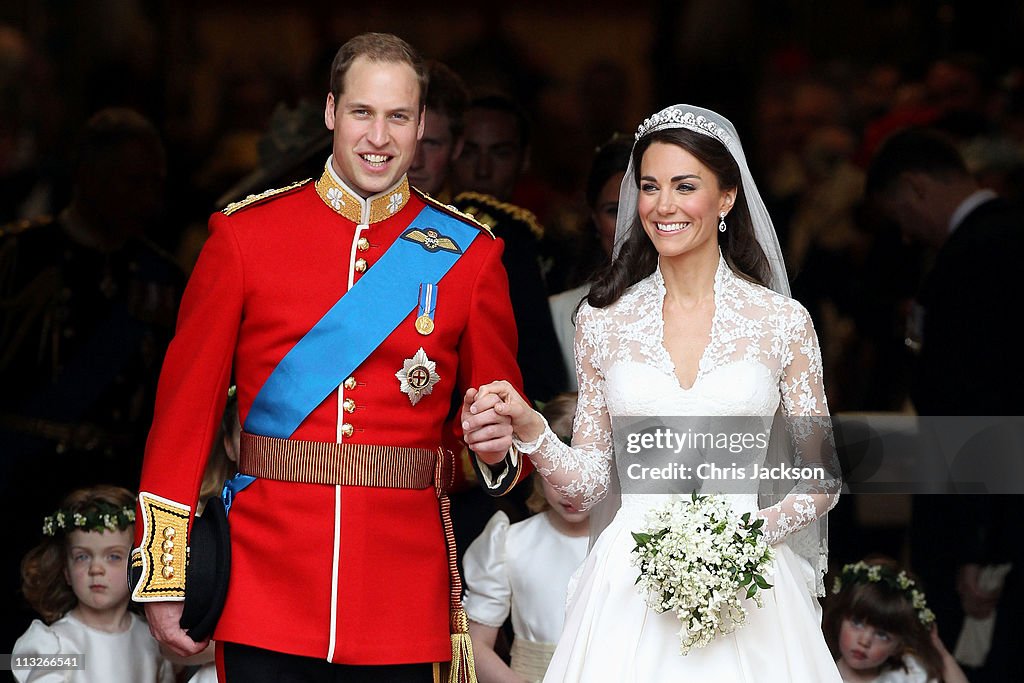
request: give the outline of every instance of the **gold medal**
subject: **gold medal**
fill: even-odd
[[[428,315],[421,315],[415,319],[415,328],[422,336],[430,335],[434,329],[434,322]]]

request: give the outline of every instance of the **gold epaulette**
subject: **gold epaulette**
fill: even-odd
[[[306,179],[280,188],[270,189],[257,194],[251,194],[241,200],[229,204],[220,211],[226,215],[230,215],[238,211],[260,203],[266,200],[295,190],[310,182],[312,178]]]
[[[452,205],[443,203],[417,188],[410,186],[413,193],[431,206],[462,220],[487,233],[493,239],[495,236],[491,227],[483,223],[471,214],[462,211]]]
[[[139,506],[143,528],[141,545],[132,551],[130,562],[132,569],[140,574],[141,578],[132,590],[132,599],[138,602],[170,600],[183,600],[185,595],[185,579],[187,563],[187,534],[191,510],[189,506],[144,491],[139,494]]]
[[[514,220],[519,221],[527,225],[536,238],[540,241],[544,236],[544,231],[536,216],[529,210],[513,204],[501,201],[490,195],[466,191],[456,196],[453,201],[458,204],[465,203],[481,204],[489,208],[502,212]]]
[[[29,219],[22,219],[0,226],[0,238],[16,235],[20,234],[34,228],[41,227],[52,224],[55,217],[48,215],[41,216]]]

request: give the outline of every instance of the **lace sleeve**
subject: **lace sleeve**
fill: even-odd
[[[808,474],[800,478],[779,503],[761,510],[758,515],[765,520],[765,536],[769,543],[776,544],[791,534],[810,525],[829,511],[838,500],[840,485],[838,465],[822,377],[822,364],[819,346],[809,315],[803,307],[794,304],[785,343],[781,344],[782,372],[780,380],[781,410],[791,442],[791,459],[794,472],[803,467]]]
[[[578,386],[578,403],[573,428],[572,446],[565,445],[546,425],[543,435],[534,443],[524,443],[514,438],[515,445],[532,460],[536,468],[552,485],[555,489],[570,499],[577,508],[583,510],[590,508],[605,496],[609,484],[613,445],[610,417],[605,402],[604,377],[600,367],[600,351],[605,346],[596,311],[585,304],[579,309],[574,345]]]

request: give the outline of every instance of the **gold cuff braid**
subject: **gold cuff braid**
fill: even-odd
[[[139,496],[143,535],[140,547],[133,551],[131,561],[132,567],[141,567],[141,578],[133,590],[132,599],[138,602],[163,601],[179,601],[184,599],[187,556],[187,540],[188,524],[191,514],[191,507],[147,492],[141,492]]]

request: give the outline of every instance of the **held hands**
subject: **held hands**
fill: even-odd
[[[522,441],[534,441],[543,433],[544,423],[539,414],[521,397],[513,386],[506,381],[496,381],[467,391],[463,404],[461,418],[466,443],[484,463],[493,464],[500,462],[511,447],[513,432]]]
[[[197,643],[190,638],[180,626],[180,620],[184,606],[183,602],[167,602],[146,602],[144,607],[148,624],[152,635],[160,643],[181,657],[188,657],[202,652],[209,643],[209,639]]]

